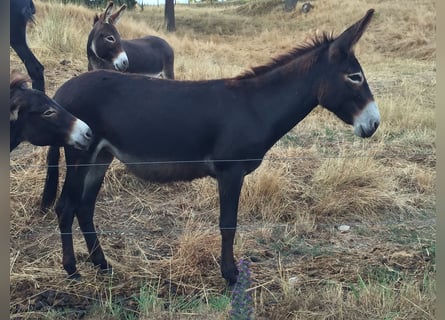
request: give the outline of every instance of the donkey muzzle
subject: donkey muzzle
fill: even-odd
[[[370,137],[374,134],[378,127],[380,123],[380,115],[379,110],[377,105],[374,101],[370,101],[365,107],[359,115],[355,117],[354,122],[354,134],[360,137],[365,138]]]
[[[129,61],[126,52],[122,51],[113,61],[114,68],[118,71],[124,71],[128,68],[129,64]]]

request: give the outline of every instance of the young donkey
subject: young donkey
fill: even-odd
[[[92,262],[104,270],[111,268],[105,257],[96,234],[93,219],[96,200],[107,170],[114,157],[125,163],[132,173],[149,181],[163,182],[186,181],[207,176],[215,178],[218,184],[220,207],[219,227],[222,238],[221,253],[221,274],[231,284],[236,282],[238,273],[233,253],[233,245],[237,222],[238,203],[244,177],[258,167],[266,153],[278,140],[304,118],[318,105],[325,107],[346,123],[352,125],[356,135],[363,138],[372,136],[379,125],[380,114],[361,67],[353,52],[353,48],[370,22],[374,11],[370,9],[365,16],[337,37],[325,35],[314,39],[313,43],[295,48],[267,65],[257,67],[235,78],[200,81],[169,81],[102,70],[82,74],[66,82],[55,94],[55,99],[74,114],[89,124],[95,134],[93,144],[86,153],[65,146],[67,173],[61,194],[56,206],[63,249],[63,266],[71,278],[78,278],[72,238],[72,223],[76,215],[86,241]],[[46,209],[56,198],[58,174],[59,148],[51,147],[48,156],[48,170],[42,205]]]
[[[32,87],[37,90],[44,91],[44,67],[35,56],[27,45],[26,38],[26,28],[29,21],[34,22],[33,17],[35,13],[35,7],[32,0],[10,0],[10,45],[14,50],[25,65],[26,69],[32,80]]]
[[[114,69],[120,71],[132,73],[138,73],[153,77],[174,79],[174,53],[172,48],[164,39],[154,36],[148,36],[141,38],[129,40],[122,40],[115,26],[127,7],[124,3],[116,12],[112,14],[113,2],[110,1],[103,14],[95,16],[93,26],[88,38],[87,46],[88,70],[99,69]]]
[[[62,146],[66,144],[78,149],[87,149],[91,141],[92,135],[91,129],[81,120],[75,117],[60,106],[59,104],[39,90],[33,89],[29,89],[26,84],[30,79],[19,72],[14,70],[10,76],[10,151],[14,150],[22,141],[28,141],[34,145],[43,146],[47,145]]]

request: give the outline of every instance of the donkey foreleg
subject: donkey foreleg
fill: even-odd
[[[80,151],[74,149],[69,147],[65,147],[65,157],[67,168],[65,180],[62,189],[60,197],[57,202],[55,209],[58,217],[59,227],[61,234],[63,259],[62,259],[63,267],[68,274],[69,279],[79,279],[80,275],[77,271],[73,244],[72,229],[75,213],[79,207],[82,194],[84,180],[87,170],[87,168],[83,166],[76,166],[73,164],[85,163]]]
[[[69,279],[79,279],[80,275],[77,271],[76,265],[76,261],[74,253],[73,241],[72,234],[72,227],[74,218],[74,214],[75,208],[68,197],[67,197],[62,194],[56,206],[56,213],[57,213],[62,245],[62,261],[63,267],[68,274]]]
[[[100,245],[94,225],[94,213],[96,200],[107,170],[114,156],[102,152],[98,158],[99,160],[88,171],[85,178],[83,194],[80,207],[77,213],[77,217],[81,231],[82,231],[90,256],[91,260],[95,266],[99,266],[102,271],[111,272],[112,267],[108,263],[105,258],[103,251]]]
[[[94,209],[94,201],[92,204],[84,205],[81,212],[77,214],[77,218],[87,246],[91,261],[94,265],[100,267],[101,271],[106,271],[108,272],[112,270],[111,265],[106,261],[105,256],[101,247],[94,225],[93,217]]]
[[[219,174],[217,178],[218,184],[220,203],[220,223],[219,223],[221,235],[221,273],[223,278],[227,281],[230,286],[237,282],[238,270],[235,263],[233,249],[234,239],[236,231],[238,206],[241,189],[243,182],[243,176],[242,171],[236,168],[232,168]]]

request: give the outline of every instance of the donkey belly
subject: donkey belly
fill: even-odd
[[[187,160],[183,161],[179,159],[177,160],[157,158],[146,156],[130,154],[118,148],[105,139],[102,139],[96,146],[91,158],[92,162],[95,162],[98,155],[101,151],[105,150],[110,153],[122,162],[129,170],[132,174],[147,181],[158,182],[191,181],[191,180],[208,176],[214,176],[214,166],[212,162],[204,159],[202,160]]]
[[[144,163],[132,164],[127,163],[126,166],[134,175],[145,180],[155,182],[191,181],[191,180],[208,176],[213,176],[211,168],[205,164],[201,163],[163,163],[160,161],[148,161]]]

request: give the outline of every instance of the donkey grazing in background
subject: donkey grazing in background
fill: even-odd
[[[89,35],[87,45],[88,70],[99,69],[111,69],[131,73],[137,73],[155,77],[174,79],[174,52],[170,45],[164,39],[154,36],[148,36],[141,38],[129,40],[122,40],[115,26],[126,9],[125,3],[112,15],[113,3],[110,1],[104,12],[100,16],[96,15],[94,19],[93,28]]]
[[[238,204],[244,177],[256,169],[269,149],[285,134],[301,121],[318,105],[326,108],[347,124],[353,125],[355,135],[363,138],[372,136],[379,126],[380,114],[361,67],[353,52],[353,48],[371,21],[374,10],[370,9],[365,16],[337,37],[325,35],[313,39],[313,43],[298,47],[272,61],[234,78],[199,81],[170,81],[112,71],[98,70],[82,74],[64,83],[53,98],[91,126],[94,136],[92,144],[86,153],[65,146],[67,171],[62,191],[56,206],[62,243],[64,268],[71,278],[79,278],[73,246],[72,226],[75,215],[83,233],[92,262],[103,270],[110,270],[96,233],[93,218],[96,200],[107,170],[114,157],[121,161],[137,176],[150,181],[160,182],[187,181],[206,176],[214,177],[218,184],[220,207],[219,227],[222,239],[221,250],[221,273],[230,285],[236,282],[238,273],[233,252],[233,246],[237,223]],[[48,172],[42,202],[43,209],[52,204],[57,195],[59,148],[50,147],[48,155]]]
[[[45,91],[44,76],[44,67],[35,56],[27,45],[26,36],[26,29],[28,22],[34,22],[33,15],[36,13],[34,3],[30,0],[10,0],[10,46],[12,47],[24,64],[28,73],[32,80],[32,88],[42,91]]]
[[[52,145],[57,146],[70,145],[77,149],[87,149],[92,139],[92,133],[89,127],[85,123],[68,112],[52,99],[39,90],[33,89],[29,89],[26,84],[30,79],[19,72],[14,70],[10,76],[10,151],[14,150],[22,141],[28,141],[32,144],[40,146]]]

